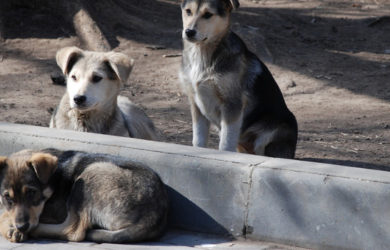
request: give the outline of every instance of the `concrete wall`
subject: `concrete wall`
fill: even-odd
[[[172,205],[170,219],[172,225],[184,229],[203,232],[247,237],[251,239],[268,240],[306,247],[325,248],[374,249],[390,249],[390,172],[290,160],[285,160],[205,149],[119,137],[50,129],[46,128],[4,123],[0,123],[0,155],[6,155],[25,148],[41,149],[51,147],[112,154],[145,164],[154,169],[168,186]]]

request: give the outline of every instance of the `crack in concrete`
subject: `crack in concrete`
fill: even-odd
[[[248,191],[246,199],[244,206],[245,206],[245,214],[242,236],[246,238],[246,237],[248,233],[248,228],[251,226],[248,224],[249,212],[249,207],[251,199],[252,186],[253,178],[253,173],[257,165],[260,165],[260,163],[258,164],[251,164],[248,166],[250,169],[248,187]]]

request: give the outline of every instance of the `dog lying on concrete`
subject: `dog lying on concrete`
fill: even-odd
[[[53,149],[47,149],[42,151],[24,150],[13,154],[9,157],[0,157],[0,190],[1,200],[6,210],[0,217],[0,232],[4,237],[12,242],[23,242],[30,236],[37,238],[52,238],[73,241],[87,240],[97,242],[109,242],[114,243],[135,242],[155,239],[162,235],[166,226],[168,207],[168,200],[165,188],[158,175],[147,167],[130,163],[120,158],[99,154],[92,154],[74,151],[61,151]]]
[[[67,90],[59,105],[52,115],[50,123],[50,128],[56,128],[121,136],[126,136],[143,139],[156,140],[157,137],[153,123],[144,111],[131,102],[127,97],[119,96],[121,88],[128,78],[133,66],[133,60],[121,53],[113,52],[99,52],[85,51],[75,47],[67,47],[57,51],[56,60],[66,78],[67,86]]]
[[[191,110],[193,126],[193,146],[207,147],[210,124],[216,125],[220,132],[219,150],[244,152],[275,157],[294,158],[297,140],[297,123],[294,115],[287,107],[282,94],[278,86],[267,67],[258,59],[256,55],[249,51],[244,43],[235,33],[230,30],[230,18],[232,10],[239,7],[239,0],[182,0],[183,40],[184,45],[180,77],[183,88],[189,99]]]

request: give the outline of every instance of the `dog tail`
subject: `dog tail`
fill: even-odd
[[[136,138],[150,140],[158,140],[158,135],[157,137],[156,129],[152,121],[146,114],[143,110],[134,104],[126,97],[118,96],[118,105],[123,117],[125,121],[131,137]]]
[[[113,231],[102,229],[92,229],[87,232],[85,240],[94,242],[99,243],[131,243],[138,242],[160,238],[162,236],[165,229],[165,223],[162,223],[164,226],[151,231],[150,228],[144,228],[146,227],[141,228],[138,226],[130,226],[119,230]]]

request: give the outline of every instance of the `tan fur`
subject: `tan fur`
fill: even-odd
[[[17,209],[24,209],[19,207],[10,211],[5,211],[1,214],[0,219],[0,232],[2,236],[12,242],[21,242],[26,240],[27,239],[27,235],[23,233],[22,233],[15,229],[15,222],[14,220]]]
[[[78,218],[78,220],[76,220],[65,230],[65,234],[68,240],[73,241],[81,241],[85,239],[87,229],[91,227],[88,214],[86,211],[82,212]]]
[[[10,214],[6,211],[4,211],[0,216],[0,232],[2,236],[12,242],[19,242],[18,239],[23,239],[24,235],[15,230],[14,229],[11,218]]]
[[[38,225],[39,221],[39,217],[41,214],[43,210],[45,204],[46,203],[42,201],[39,206],[32,206],[28,211],[30,218],[29,222],[33,227],[37,225]]]
[[[91,227],[88,215],[86,212],[82,212],[80,216],[77,216],[72,212],[70,210],[68,215],[64,222],[60,224],[45,224],[41,223],[30,233],[34,238],[47,237],[56,238],[64,240],[73,241],[82,241],[85,239],[86,231]]]
[[[66,68],[69,62],[69,60],[75,56],[81,56],[82,54],[82,50],[76,47],[66,47],[59,50],[56,55],[56,61],[58,65],[61,69],[62,71],[65,75],[69,74],[69,73]]]
[[[3,190],[2,195],[8,195],[12,201],[17,198],[20,201],[22,197],[26,197],[27,193],[33,188],[29,183],[19,183],[25,173],[33,169],[42,181],[47,181],[57,166],[57,158],[49,154],[39,153],[34,154],[31,150],[24,150],[14,154],[10,158],[4,157],[0,157],[0,165],[6,161],[8,166],[7,173],[7,180],[9,184],[8,188]],[[2,214],[0,218],[0,232],[4,237],[12,242],[20,242],[27,239],[27,234],[21,232],[16,229],[17,224],[16,219],[18,215],[23,214],[28,215],[28,222],[31,228],[35,227],[39,222],[39,218],[43,210],[45,202],[52,194],[52,191],[47,188],[43,191],[46,199],[42,200],[39,205],[33,206],[26,206],[21,203],[16,204]],[[21,197],[15,197],[16,193],[13,189],[14,185],[20,187],[18,195]]]
[[[0,156],[0,168],[2,164],[5,163],[5,162],[7,158],[8,157]]]
[[[33,154],[29,162],[32,166],[38,177],[43,183],[47,183],[51,175],[53,174],[57,167],[57,157],[53,156],[49,154],[41,153],[35,153],[37,154]]]
[[[7,238],[7,233],[9,229],[11,224],[10,221],[9,216],[7,211],[4,211],[0,216],[0,231],[1,235],[5,238]]]
[[[157,137],[153,123],[142,110],[130,101],[127,97],[119,96],[120,91],[129,76],[135,61],[122,53],[114,52],[99,52],[85,51],[75,47],[67,47],[58,51],[56,58],[58,64],[67,78],[67,91],[61,100],[56,112],[52,117],[50,123],[51,128],[69,129],[78,131],[98,133],[138,138],[143,139],[156,140]],[[86,96],[86,102],[79,106],[73,99],[78,96]],[[92,80],[97,76],[101,78],[98,83]]]

